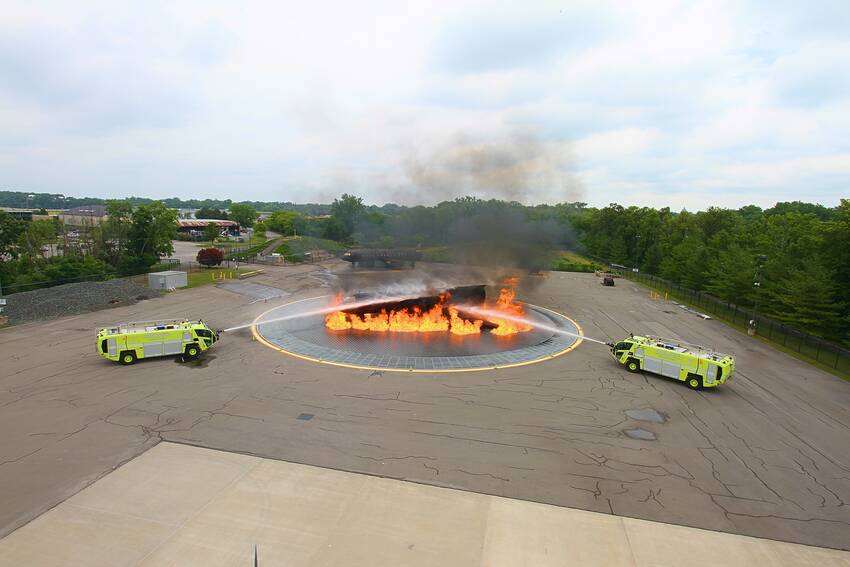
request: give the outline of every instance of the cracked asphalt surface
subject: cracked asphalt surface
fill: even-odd
[[[494,371],[447,374],[411,374],[348,369],[316,364],[284,355],[253,341],[247,330],[230,333],[201,361],[179,365],[172,359],[154,359],[126,368],[101,360],[95,353],[94,328],[119,321],[181,316],[202,317],[217,328],[243,323],[273,306],[327,292],[328,270],[320,265],[270,269],[252,282],[281,288],[292,295],[263,302],[214,286],[182,291],[131,306],[0,330],[0,536],[5,535],[160,441],[165,440],[639,518],[826,547],[850,548],[850,384],[779,352],[716,321],[704,321],[666,302],[651,300],[644,289],[618,279],[616,288],[601,287],[594,275],[553,273],[520,295],[528,301],[569,314],[592,338],[620,339],[630,331],[675,336],[736,354],[738,369],[733,381],[715,390],[692,392],[685,385],[654,376],[630,374],[613,362],[604,347],[587,342],[571,353],[543,363]],[[632,439],[624,431],[638,429],[655,434],[656,440]]]

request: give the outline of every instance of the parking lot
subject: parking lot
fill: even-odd
[[[735,354],[738,371],[731,382],[715,390],[691,391],[684,385],[648,375],[630,374],[613,362],[605,347],[588,342],[558,358],[532,365],[481,372],[417,374],[339,368],[290,357],[255,342],[247,329],[227,334],[201,361],[183,364],[162,358],[123,368],[100,359],[95,352],[94,329],[118,321],[181,317],[202,318],[218,329],[246,323],[275,305],[331,292],[327,266],[269,268],[251,283],[279,289],[287,295],[268,298],[210,285],[125,307],[0,330],[0,431],[0,536],[6,535],[162,440],[617,515],[840,549],[850,546],[850,384],[790,357],[719,322],[699,318],[665,301],[652,300],[644,288],[618,279],[615,288],[603,287],[593,274],[551,273],[520,289],[521,299],[569,315],[591,337],[614,341],[634,332],[679,338]],[[331,263],[331,272],[346,269]]]

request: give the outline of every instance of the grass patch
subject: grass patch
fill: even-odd
[[[224,250],[232,248],[236,248],[251,247],[263,244],[269,241],[268,239],[254,235],[252,235],[250,239],[246,239],[241,242],[239,242],[232,240],[218,240],[212,245],[207,241],[199,241],[195,243],[198,248],[203,248],[216,247]]]
[[[248,248],[237,251],[229,252],[225,252],[224,259],[227,260],[236,260],[248,257],[253,257],[262,252],[272,240],[260,239],[261,240]]]
[[[439,263],[453,263],[455,260],[455,254],[453,248],[446,246],[436,246],[432,247],[425,247],[421,249],[423,261]]]
[[[553,263],[552,269],[556,271],[591,273],[600,270],[605,270],[605,267],[582,256],[572,251],[561,251]]]
[[[200,271],[187,273],[187,288],[193,288],[222,281],[227,281],[236,280],[238,275],[250,271],[249,269],[217,268],[211,268]]]
[[[339,256],[346,250],[346,246],[336,241],[312,237],[298,236],[292,236],[284,239],[282,244],[275,251],[282,255],[286,262],[301,262],[305,260],[305,253],[320,250],[325,252],[333,256]]]

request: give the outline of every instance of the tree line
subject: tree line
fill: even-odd
[[[802,202],[783,202],[765,210],[753,205],[734,210],[714,207],[697,212],[618,205],[597,208],[581,203],[527,206],[518,203],[464,197],[430,206],[406,207],[368,207],[356,196],[344,195],[330,204],[331,217],[310,221],[294,212],[276,213],[282,222],[274,229],[289,229],[355,245],[374,247],[417,246],[471,246],[475,253],[469,261],[480,260],[483,253],[502,260],[506,252],[509,260],[551,258],[544,249],[575,250],[595,258],[656,275],[739,306],[752,307],[793,327],[850,345],[850,199],[842,199],[838,208]]]
[[[758,310],[791,326],[850,345],[850,200],[843,199],[838,207],[832,208],[802,202],[780,203],[766,211],[751,205],[736,210],[716,208],[694,213],[683,211],[676,214],[667,208],[625,207],[613,204],[601,209],[589,209],[572,219],[587,253],[648,272],[738,305],[759,306]]]
[[[579,202],[528,206],[513,202],[464,197],[430,206],[368,206],[357,196],[344,194],[322,208],[323,214],[307,213],[292,208],[278,210],[254,227],[259,235],[270,229],[284,235],[312,236],[351,246],[382,247],[427,247],[470,248],[472,255],[454,257],[460,261],[480,261],[483,257],[520,266],[549,267],[553,250],[571,250],[653,274],[742,306],[759,306],[759,311],[790,325],[850,345],[850,200],[842,200],[838,208],[800,202],[779,203],[765,210],[752,205],[736,209],[711,208],[697,212],[617,205],[597,208]],[[121,274],[140,270],[155,263],[160,255],[170,254],[177,213],[163,201],[138,205],[130,200],[106,202],[108,219],[103,225],[91,227],[74,240],[64,239],[62,258],[45,257],[44,244],[57,236],[49,221],[23,223],[0,213],[0,275],[4,284],[36,281],[60,274],[76,274],[99,269]],[[229,214],[219,209],[204,211],[208,218],[226,214],[244,226],[251,225],[259,208],[247,203],[228,203]]]
[[[99,224],[93,222],[77,227],[63,227],[57,219],[49,220],[21,221],[0,210],[0,280],[7,290],[11,287],[32,286],[45,283],[70,280],[92,276],[131,275],[145,272],[161,258],[173,252],[172,240],[176,237],[177,212],[158,201],[134,207],[129,201],[112,200],[106,202],[107,219]]]
[[[105,205],[109,199],[93,197],[72,197],[61,194],[41,193],[31,193],[15,191],[0,191],[0,207],[4,207],[28,209],[51,209],[55,210],[66,209],[84,205]],[[270,212],[280,210],[290,210],[309,215],[321,215],[330,213],[330,205],[313,203],[301,204],[285,202],[243,201],[238,203],[251,206],[256,210]],[[202,209],[215,210],[230,209],[235,202],[229,199],[183,199],[176,197],[159,199],[167,208],[182,209]],[[143,197],[130,197],[125,200],[133,206],[150,205],[157,200]],[[197,215],[197,218],[214,218]]]

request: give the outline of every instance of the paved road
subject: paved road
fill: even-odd
[[[183,262],[191,263],[192,262],[196,262],[198,252],[201,248],[197,245],[203,243],[188,241],[182,241],[176,240],[172,242],[174,249],[174,251],[170,258],[176,258]]]
[[[676,336],[737,354],[739,371],[735,380],[719,390],[692,392],[683,385],[655,377],[628,374],[613,363],[604,348],[587,342],[568,355],[544,363],[496,371],[455,374],[376,373],[323,366],[283,355],[252,341],[248,332],[231,333],[197,366],[156,359],[125,368],[103,362],[93,353],[92,328],[115,320],[146,319],[184,314],[203,317],[219,328],[245,321],[275,304],[323,293],[329,277],[303,267],[279,269],[253,281],[286,289],[292,297],[251,304],[252,298],[214,287],[182,291],[139,305],[0,331],[0,431],[0,533],[8,533],[161,439],[608,513],[847,550],[850,536],[850,384],[780,353],[715,321],[703,321],[667,303],[654,301],[641,288],[625,281],[605,289],[592,274],[552,274],[524,293],[527,300],[572,315],[589,336],[616,339],[632,331]],[[625,411],[651,408],[666,417],[663,423],[634,420]],[[624,431],[640,428],[657,436],[653,441],[628,438]]]

